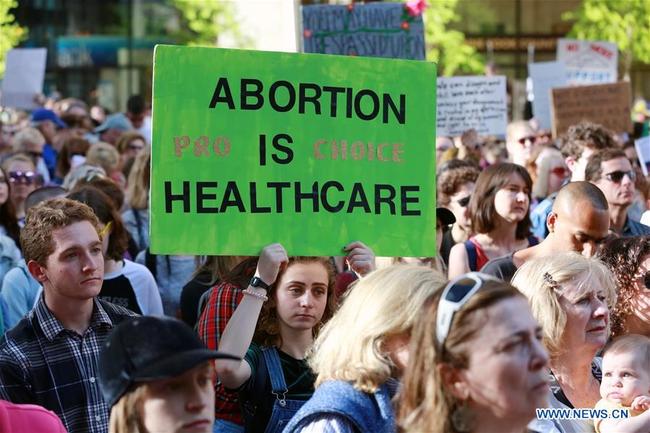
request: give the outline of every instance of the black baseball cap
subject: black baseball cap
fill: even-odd
[[[106,402],[111,407],[122,397],[133,384],[153,381],[177,376],[209,360],[218,358],[240,360],[238,357],[207,349],[193,330],[182,321],[168,317],[141,316],[133,318],[119,324],[110,334],[100,354],[98,366],[101,391]]]

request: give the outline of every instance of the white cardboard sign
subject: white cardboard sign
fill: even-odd
[[[602,41],[590,41],[570,39],[559,39],[557,46],[557,61],[563,62],[566,66],[568,84],[593,84],[612,83],[617,81],[618,77],[617,73],[618,65],[618,49],[616,44]]]
[[[6,58],[6,64],[4,78],[2,81],[2,88],[0,104],[5,107],[11,107],[29,110],[39,108],[34,101],[34,97],[38,94],[42,93],[46,64],[47,48],[26,48],[24,49],[13,49],[8,52]]]
[[[533,92],[534,98],[532,104],[534,117],[537,119],[541,128],[546,130],[550,130],[552,126],[550,94],[553,88],[564,87],[567,85],[566,68],[563,62],[543,62],[539,63],[531,63],[528,65],[529,75],[533,84]]]

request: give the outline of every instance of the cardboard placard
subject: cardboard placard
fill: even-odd
[[[424,60],[425,56],[424,28],[421,15],[411,16],[403,3],[373,3],[371,4],[329,5],[311,5],[302,7],[304,52],[312,53]]]
[[[587,86],[581,86],[552,89],[551,97],[552,105],[553,133],[555,137],[564,133],[570,126],[585,120],[600,124],[616,133],[628,132],[632,131],[632,124],[630,115],[631,97],[630,85],[627,81],[618,83]]]
[[[13,49],[8,52],[6,58],[6,65],[4,77],[2,81],[2,87],[0,105],[6,107],[10,107],[28,110],[39,108],[35,101],[35,97],[42,92],[44,78],[46,65],[47,48],[22,48],[20,49]]]
[[[507,123],[506,78],[502,76],[462,76],[458,77],[444,77],[438,78],[437,89],[437,135],[442,136],[457,136],[470,129],[475,129],[480,135],[505,135]]]
[[[602,41],[592,41],[569,39],[559,39],[557,47],[557,61],[563,62],[566,66],[567,78],[567,83],[572,84],[583,85],[605,83],[614,83],[617,81],[618,59],[618,48],[616,44]]]
[[[529,76],[532,80],[533,92],[534,98],[532,102],[533,114],[542,129],[547,130],[551,130],[552,125],[551,114],[551,106],[550,99],[551,89],[563,87],[567,86],[566,70],[565,65],[561,62],[542,62],[538,63],[532,63],[528,64]]]
[[[342,255],[341,247],[354,240],[362,240],[381,256],[435,256],[435,99],[436,65],[426,62],[358,57],[281,53],[196,47],[156,46],[154,60],[152,168],[150,211],[151,251],[163,254],[255,255],[267,244],[280,241],[291,255]]]

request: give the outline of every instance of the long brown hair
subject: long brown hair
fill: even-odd
[[[459,433],[452,424],[451,419],[452,415],[460,403],[443,385],[443,380],[437,366],[444,363],[459,369],[468,368],[469,352],[466,342],[481,329],[483,322],[476,319],[477,313],[505,299],[524,296],[508,283],[497,281],[485,281],[481,289],[455,314],[447,337],[442,348],[437,342],[436,327],[438,304],[443,291],[439,290],[428,298],[414,327],[411,340],[409,363],[403,378],[403,384],[398,412],[398,426],[402,432]]]
[[[263,346],[273,346],[280,347],[282,343],[280,334],[279,323],[274,298],[278,284],[287,269],[294,264],[301,263],[299,264],[319,263],[324,267],[328,275],[327,303],[323,315],[319,324],[313,329],[314,337],[316,337],[320,329],[332,316],[336,307],[334,269],[329,257],[290,257],[287,266],[281,270],[277,277],[275,282],[271,285],[267,294],[269,298],[269,302],[264,303],[257,324],[253,340],[256,343]]]

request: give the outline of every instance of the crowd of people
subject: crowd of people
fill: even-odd
[[[436,137],[437,244],[431,257],[375,257],[372,239],[350,240],[338,257],[292,257],[279,242],[263,247],[257,257],[158,255],[149,250],[149,178],[151,159],[151,124],[149,106],[141,96],[130,97],[126,112],[107,114],[73,98],[53,102],[29,113],[15,112],[0,125],[0,393],[0,432],[141,433],[177,432],[344,433],[384,432],[447,433],[516,433],[650,432],[650,225],[650,183],[628,143],[635,137],[613,133],[597,124],[582,122],[555,138],[531,121],[513,121],[504,137],[483,137],[471,130],[458,137]],[[539,416],[541,408],[568,409],[629,410],[630,418]]]

